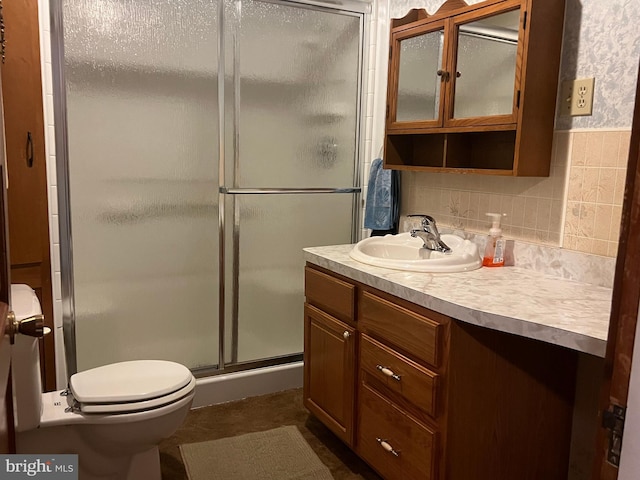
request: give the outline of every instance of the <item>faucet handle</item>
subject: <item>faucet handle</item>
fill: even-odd
[[[427,229],[431,226],[435,226],[436,222],[434,218],[432,216],[424,214],[410,214],[406,216],[409,218],[421,218],[421,224],[423,229]]]

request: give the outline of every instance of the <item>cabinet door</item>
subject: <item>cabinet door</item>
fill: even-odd
[[[447,95],[445,126],[516,124],[519,104],[520,76],[523,42],[519,40],[524,14],[518,0],[492,6],[473,12],[453,17],[449,30],[451,50],[449,67],[450,91]]]
[[[444,21],[438,21],[392,33],[390,70],[388,92],[388,111],[387,129],[436,127],[442,124],[444,104],[444,87],[447,77],[444,67],[444,54],[447,50]]]
[[[354,433],[354,409],[356,337],[354,329],[309,304],[305,304],[304,389],[304,405],[341,439],[348,445],[352,446]]]

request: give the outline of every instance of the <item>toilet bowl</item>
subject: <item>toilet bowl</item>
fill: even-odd
[[[78,454],[80,480],[108,480],[161,479],[158,446],[161,440],[172,435],[183,422],[193,400],[196,380],[188,369],[177,363],[159,360],[140,360],[115,363],[72,374],[67,390],[42,393],[40,373],[38,339],[18,334],[12,347],[12,369],[16,426],[16,449],[18,453],[33,454]],[[12,308],[18,320],[41,313],[39,302],[32,289],[25,285],[11,285]]]

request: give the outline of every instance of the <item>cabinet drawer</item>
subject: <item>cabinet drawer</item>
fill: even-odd
[[[388,388],[397,393],[432,417],[436,416],[436,406],[438,375],[414,362],[364,334],[363,333],[360,344],[360,368],[385,384]]]
[[[437,437],[436,433],[407,415],[365,384],[360,384],[360,403],[357,447],[359,455],[379,472],[387,480],[427,480],[435,478],[434,465]]]
[[[363,292],[359,310],[359,322],[361,331],[366,332],[381,338],[415,357],[435,366],[439,366],[442,333],[444,328],[442,324],[376,296],[368,292]]]
[[[318,307],[339,319],[349,321],[354,321],[355,297],[355,286],[325,273],[306,267],[305,268],[305,294],[307,302]]]

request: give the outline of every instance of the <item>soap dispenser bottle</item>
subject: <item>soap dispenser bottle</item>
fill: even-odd
[[[504,259],[505,241],[502,235],[502,231],[500,227],[501,218],[507,214],[491,213],[486,213],[486,215],[492,218],[492,226],[488,234],[483,260],[483,266],[492,267],[499,267],[504,266]]]

